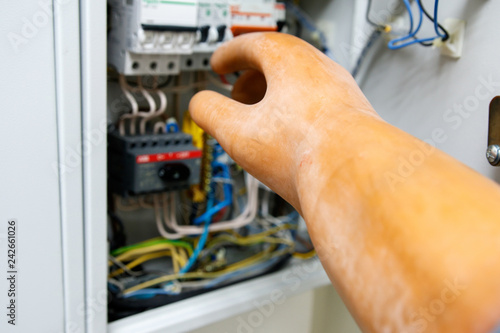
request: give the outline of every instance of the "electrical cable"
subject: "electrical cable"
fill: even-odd
[[[193,251],[192,245],[188,243],[183,241],[171,240],[160,238],[155,238],[150,240],[149,240],[136,244],[123,247],[113,251],[111,253],[112,256],[118,256],[122,254],[133,250],[144,249],[147,251],[152,251],[146,248],[156,245],[167,244],[175,245],[173,246],[181,247],[187,250],[190,255]]]
[[[366,12],[366,19],[368,23],[377,28],[377,30],[382,31],[386,30],[386,25],[384,25],[378,24],[371,20],[370,17],[371,8],[372,4],[372,0],[368,0],[368,2]]]
[[[208,218],[212,218],[212,217],[223,209],[232,205],[232,184],[228,183],[223,183],[224,196],[224,200],[218,203],[213,207],[209,209],[204,213],[200,216],[194,219],[193,224],[198,225]],[[219,167],[222,171],[224,179],[231,181],[231,177],[229,167],[225,164],[213,160],[212,165],[212,171]]]
[[[168,256],[172,256],[172,250],[167,250],[169,251],[165,251],[153,253],[145,255],[144,255],[125,265],[126,268],[130,270],[134,268],[147,261],[159,258]],[[109,273],[108,278],[112,278],[121,274],[125,271],[122,267],[118,269]],[[178,268],[179,263],[177,260],[173,260],[174,266],[177,265]],[[179,271],[177,268],[177,272]]]
[[[137,101],[131,92],[131,90],[127,83],[124,75],[119,75],[119,84],[122,91],[126,98],[130,104],[132,109],[132,114],[126,114],[121,116],[119,122],[119,131],[121,135],[125,135],[125,131],[124,122],[125,119],[130,119],[130,132],[132,135],[135,134],[135,119],[139,113],[139,106]]]
[[[161,121],[159,121],[155,123],[153,131],[154,134],[165,133],[167,133],[166,129],[166,125],[165,122]]]
[[[154,118],[159,117],[164,114],[167,109],[168,105],[168,101],[166,95],[163,91],[157,89],[152,92],[155,92],[158,96],[160,100],[160,105],[158,109],[153,111],[149,113],[149,115],[145,117],[141,120],[140,127],[140,132],[142,135],[145,134],[146,130],[146,125],[148,121]]]
[[[111,256],[108,256],[109,260],[114,264],[119,267],[125,272],[131,276],[137,276],[141,275],[141,273],[132,271],[124,264],[119,260]]]
[[[240,283],[266,275],[273,273],[281,269],[290,259],[290,255],[280,257],[280,260],[273,266],[261,273],[250,274],[240,279],[221,284],[211,288],[192,290],[175,295],[155,295],[154,297],[146,299],[134,298],[124,298],[120,296],[115,292],[110,292],[111,299],[108,304],[108,318],[110,322],[132,315],[136,314],[148,309],[151,309],[170,304],[211,291],[217,290],[238,283]],[[187,282],[191,284],[195,282]],[[183,282],[180,283],[182,286]]]
[[[171,244],[158,244],[150,246],[144,248],[134,249],[127,252],[114,257],[117,260],[121,262],[129,262],[146,255],[156,252],[168,250],[170,251],[177,246],[175,246]]]
[[[210,232],[222,231],[230,229],[235,229],[243,227],[254,220],[257,213],[258,197],[258,191],[259,181],[246,172],[246,181],[248,200],[244,210],[239,216],[231,220],[219,222],[215,224],[211,224],[209,228]],[[180,237],[191,235],[198,235],[203,233],[204,228],[200,226],[182,226],[178,224],[176,219],[167,219],[167,226],[176,232],[178,234],[173,234],[173,237],[182,238]]]
[[[254,274],[259,272],[264,271],[276,264],[280,259],[278,256],[265,262],[246,268],[240,270],[235,272],[226,274],[220,277],[210,280],[203,288],[211,288],[217,285],[225,282],[231,279],[238,278],[242,276],[251,272]]]
[[[434,22],[434,26],[436,34],[440,37],[441,37],[443,41],[446,41],[449,37],[449,35],[447,31],[439,24],[438,19],[438,12],[439,0],[435,0],[434,13],[434,18],[431,18],[430,16],[422,5],[422,4],[420,0],[418,0],[419,3],[421,8],[424,13],[430,20]],[[443,36],[440,32],[439,29],[443,30],[445,34]]]
[[[177,233],[171,233],[165,229],[163,219],[168,219],[168,215],[166,213],[168,209],[165,204],[166,200],[161,200],[161,195],[159,194],[154,196],[154,207],[156,224],[159,232],[161,236],[165,238],[170,240],[174,240],[182,238],[186,235]],[[162,211],[161,207],[163,207],[163,218],[162,216]],[[169,194],[163,194],[163,196],[167,196]],[[175,207],[171,207],[172,211]],[[175,216],[175,212],[173,215]],[[169,224],[167,221],[167,225]]]
[[[205,220],[204,232],[200,238],[194,252],[193,253],[189,259],[188,263],[181,269],[180,273],[181,275],[188,272],[192,267],[196,261],[203,248],[205,245],[208,238],[209,232],[210,219],[206,219],[208,220]]]
[[[425,8],[421,0],[417,0],[420,4],[420,6],[424,14],[429,20],[433,21],[435,30],[437,34],[437,35],[441,37],[443,42],[449,39],[449,34],[447,30],[438,22],[437,15],[438,4],[439,0],[436,0],[435,3],[434,14],[434,18],[431,16]],[[433,46],[433,43],[429,42],[419,42],[424,46]],[[439,31],[441,29],[444,33],[444,35],[441,35]]]
[[[306,260],[312,258],[316,256],[316,251],[314,250],[311,251],[306,253],[297,252],[293,253],[292,257],[297,258],[302,260]]]
[[[182,275],[188,272],[193,267],[201,252],[205,246],[208,238],[209,232],[209,227],[212,220],[212,216],[207,216],[204,220],[205,226],[204,224],[204,229],[203,233],[200,238],[193,253],[190,257],[186,265],[180,270],[180,274]],[[207,210],[211,209],[213,205],[213,195],[208,195]]]
[[[428,44],[438,38],[443,38],[447,36],[447,31],[445,35],[442,35],[439,30],[439,24],[437,18],[438,8],[439,2],[436,0],[434,10],[435,16],[433,20],[430,16],[426,16],[433,21],[435,30],[437,35],[436,37],[425,38],[423,39],[416,38],[416,35],[419,31],[422,25],[423,17],[425,13],[420,0],[416,1],[419,12],[419,23],[414,32],[413,29],[413,15],[410,4],[408,0],[403,0],[404,2],[410,18],[410,33],[406,36],[399,38],[391,40],[388,44],[389,49],[395,50],[403,48],[413,44],[419,43],[425,46],[431,46]],[[402,43],[399,43],[411,38],[414,40]]]
[[[193,252],[188,261],[177,274],[171,275],[181,277],[185,275],[194,265],[198,257],[205,245],[208,238],[209,232],[209,227],[211,219],[210,217],[205,220],[204,231],[199,240],[194,251]],[[171,292],[165,289],[170,285],[168,285],[160,290],[146,290],[142,292],[127,296],[126,297],[138,296],[139,297],[149,297],[153,295],[160,294],[171,294]],[[160,222],[159,227],[161,224],[160,232],[167,232],[163,228],[163,223]],[[171,209],[171,215],[173,211],[175,216],[175,212],[172,206]],[[212,204],[209,198],[208,208]],[[172,279],[170,280],[166,280],[165,282],[171,281],[176,279]],[[171,235],[167,233],[169,236]],[[158,217],[157,220],[158,223]]]
[[[414,32],[414,29],[413,31],[414,24],[413,11],[412,13],[411,6],[408,0],[403,0],[405,6],[408,14],[409,16],[410,23],[410,27],[408,35],[398,38],[389,41],[388,45],[389,49],[396,50],[417,42],[416,40],[409,42],[399,44],[399,43],[411,38],[413,38],[420,29],[423,19],[423,14],[420,10],[420,15],[419,24]]]
[[[281,250],[270,254],[274,249],[276,247],[271,247],[258,254],[231,265],[223,270],[216,272],[193,272],[181,274],[172,274],[159,277],[139,284],[133,287],[126,289],[123,293],[125,298],[129,297],[150,295],[156,291],[160,294],[163,293],[162,289],[146,289],[154,286],[181,278],[187,279],[208,278],[215,278],[248,266],[265,258],[274,257],[289,253],[290,252]]]

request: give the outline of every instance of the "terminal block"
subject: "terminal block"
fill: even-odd
[[[200,183],[201,162],[202,152],[193,145],[191,136],[183,133],[171,133],[135,136],[122,136],[116,132],[110,132],[108,136],[108,177],[109,187],[112,192],[123,196],[127,196],[187,189],[191,186]]]

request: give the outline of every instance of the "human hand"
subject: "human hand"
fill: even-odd
[[[288,201],[301,213],[297,182],[304,166],[311,163],[311,154],[316,156],[324,150],[331,162],[330,167],[335,167],[335,163],[341,163],[342,157],[348,158],[348,153],[353,124],[366,119],[379,119],[349,73],[312,46],[293,36],[277,33],[254,33],[239,37],[221,47],[214,53],[211,63],[215,72],[222,74],[245,71],[236,82],[232,94],[233,100],[214,92],[203,91],[194,96],[189,107],[193,119],[220,143],[227,153],[241,166]]]

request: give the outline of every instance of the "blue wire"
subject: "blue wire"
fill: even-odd
[[[137,299],[148,299],[158,295],[174,295],[176,294],[162,289],[152,288],[146,288],[148,289],[143,289],[135,291],[131,293],[124,295],[123,298],[129,298],[133,297]]]
[[[437,38],[444,38],[445,36],[439,30],[438,19],[437,19],[439,0],[435,0],[434,15],[434,28],[437,36],[423,39],[416,39],[403,43],[395,45],[396,43],[412,38],[417,34],[421,27],[424,13],[421,5],[420,0],[416,1],[419,11],[420,15],[419,24],[416,30],[412,32],[413,28],[413,16],[410,5],[408,0],[403,0],[408,11],[410,18],[410,32],[407,36],[400,38],[392,40],[388,43],[388,48],[394,50],[400,49],[413,44],[425,42],[433,41]]]
[[[205,220],[205,225],[203,233],[199,240],[196,248],[193,252],[186,265],[180,270],[179,275],[182,275],[186,273],[191,269],[205,245],[209,234],[210,219]],[[151,298],[157,295],[174,295],[175,293],[168,291],[164,289],[154,288],[149,288],[147,289],[143,289],[127,294],[122,297],[126,298],[135,297],[135,298],[144,299]]]
[[[189,271],[195,263],[199,256],[207,241],[209,233],[209,226],[211,222],[211,216],[204,220],[205,224],[203,232],[193,253],[184,267],[180,270],[179,275],[183,275]],[[163,289],[167,286],[172,283],[167,283],[162,289],[158,288],[151,288],[143,289],[127,294],[122,297],[129,298],[133,297],[141,299],[146,299],[151,298],[157,295],[174,295],[175,293]],[[213,204],[213,196],[209,195],[207,204],[207,208],[210,209]]]
[[[412,10],[411,9],[411,5],[408,0],[403,0],[406,8],[409,15],[410,23],[409,35],[411,35],[413,31],[413,27],[414,23]]]
[[[198,258],[198,257],[205,245],[209,234],[209,231],[210,219],[205,220],[205,225],[203,233],[198,242],[197,246],[192,255],[189,259],[187,264],[183,267],[179,273],[180,275],[187,273],[192,267]]]
[[[215,206],[210,209],[207,209],[205,213],[195,219],[194,219],[193,223],[197,225],[201,223],[208,218],[212,218],[216,214],[226,207],[231,206],[233,202],[232,199],[232,184],[223,184],[224,194],[224,200]],[[218,167],[222,169],[223,175],[224,178],[230,180],[231,178],[229,170],[229,167],[225,164],[218,162],[214,161],[212,164],[212,168],[215,169]]]
[[[435,0],[434,15],[434,23],[435,31],[439,37],[444,38],[447,36],[442,34],[440,32],[438,21],[438,10],[439,0]]]
[[[422,26],[423,18],[423,11],[420,5],[419,1],[416,1],[418,6],[420,15],[419,18],[419,23],[415,31],[413,31],[413,16],[409,0],[403,0],[404,2],[410,18],[410,31],[408,35],[403,37],[391,40],[388,44],[388,48],[393,50],[400,49],[409,45],[417,43],[421,41],[428,41],[426,40],[418,40],[420,39],[410,41],[405,43],[397,44],[398,43],[414,37],[418,32]],[[429,40],[433,40],[433,38]]]

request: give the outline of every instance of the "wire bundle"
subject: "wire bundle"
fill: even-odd
[[[434,41],[438,39],[445,41],[449,38],[449,34],[438,22],[438,12],[439,0],[435,0],[434,11],[434,17],[430,16],[423,6],[421,0],[415,0],[419,11],[419,20],[416,28],[414,31],[414,19],[413,14],[409,0],[403,0],[404,3],[409,16],[410,24],[409,33],[405,36],[391,40],[388,44],[389,49],[396,50],[418,43],[427,46],[432,46]],[[434,29],[436,33],[436,37],[425,38],[421,39],[416,37],[422,26],[424,15],[434,23]]]
[[[173,240],[158,238],[133,245],[120,248],[111,252],[109,265],[113,269],[109,272],[109,277],[119,289],[119,294],[126,298],[139,298],[179,294],[186,289],[212,288],[264,272],[281,260],[285,256],[289,256],[295,252],[294,234],[297,227],[294,221],[298,215],[294,212],[288,216],[257,222],[252,228],[258,231],[250,234],[244,235],[232,230],[212,234],[208,232],[208,223],[205,224],[205,231],[198,239],[186,238],[182,240]],[[172,262],[172,273],[160,275],[134,271],[131,270],[148,261],[169,256]],[[224,255],[227,246],[242,249],[246,252],[258,252],[238,261],[229,263]],[[304,259],[314,256],[314,251],[305,254],[299,253],[298,257]],[[131,283],[130,276],[136,277],[143,276],[147,280],[136,279],[139,283]],[[120,276],[124,277],[124,282],[115,279]],[[196,271],[192,271],[192,267],[196,267]],[[268,228],[269,224],[275,227]],[[182,269],[178,268],[183,265]]]

